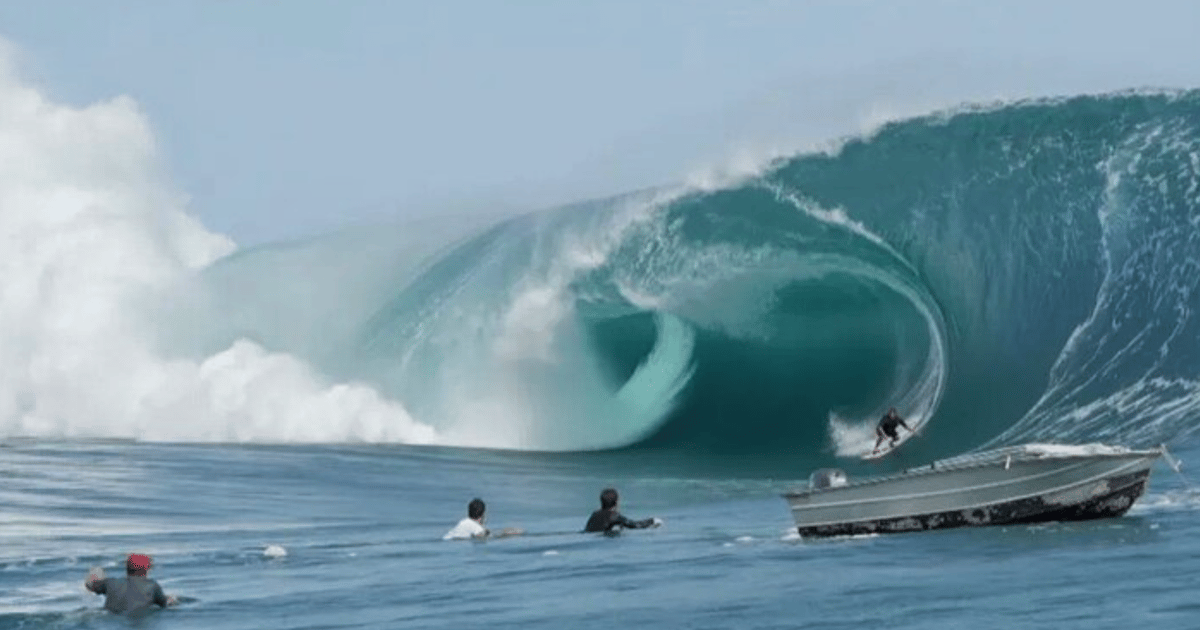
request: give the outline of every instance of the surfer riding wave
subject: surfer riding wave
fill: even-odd
[[[880,420],[876,428],[876,433],[877,439],[872,452],[872,456],[878,454],[881,445],[885,438],[890,438],[888,449],[894,448],[899,438],[897,427],[901,426],[912,433],[912,430],[899,415],[896,409],[892,407],[888,411]]]

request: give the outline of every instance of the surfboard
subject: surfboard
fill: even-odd
[[[888,445],[891,443],[887,441],[880,445],[879,452],[868,452],[859,458],[865,461],[874,460],[882,458],[898,448],[911,438],[920,434],[920,427],[915,431],[903,431],[893,445]]]
[[[869,452],[861,456],[860,459],[865,460],[875,460],[884,457],[902,443],[898,439],[896,446],[888,446],[887,443],[881,445],[879,451],[875,452]]]

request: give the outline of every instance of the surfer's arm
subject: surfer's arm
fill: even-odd
[[[629,529],[637,529],[648,528],[656,525],[659,521],[655,518],[652,518],[640,520],[632,520],[622,515],[616,524]]]
[[[178,600],[173,596],[165,595],[161,587],[156,585],[153,596],[153,602],[160,607],[164,608],[176,605]]]

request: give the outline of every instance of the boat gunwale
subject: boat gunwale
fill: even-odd
[[[783,493],[783,497],[788,499],[837,492],[850,488],[862,487],[884,483],[901,479],[951,471],[958,471],[1007,464],[1004,454],[1005,448],[996,451],[980,453],[978,458],[968,461],[956,462],[961,458],[951,458],[935,461],[930,464],[884,476],[859,478],[844,485],[819,489],[795,490]],[[1043,461],[1128,458],[1144,459],[1149,458],[1155,460],[1163,455],[1163,448],[1158,448],[1111,453],[1096,453],[1033,455],[1021,451],[1020,459],[1014,457],[1011,461]],[[847,503],[861,503],[865,501],[851,501]],[[947,467],[943,462],[952,462]]]

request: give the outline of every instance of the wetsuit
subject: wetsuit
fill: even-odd
[[[648,528],[654,524],[654,518],[635,521],[628,518],[619,513],[614,507],[609,509],[599,509],[592,513],[585,527],[585,532],[608,532],[618,527],[633,529]]]
[[[879,424],[878,430],[893,440],[898,439],[898,435],[896,430],[897,426],[903,426],[907,429],[909,429],[908,425],[897,415],[893,414],[888,414],[883,417]]]
[[[155,581],[143,576],[131,576],[123,578],[107,578],[93,583],[90,588],[94,593],[106,595],[105,608],[111,612],[119,614],[124,614],[146,608],[153,604],[164,608],[168,606],[168,600],[159,584]]]

